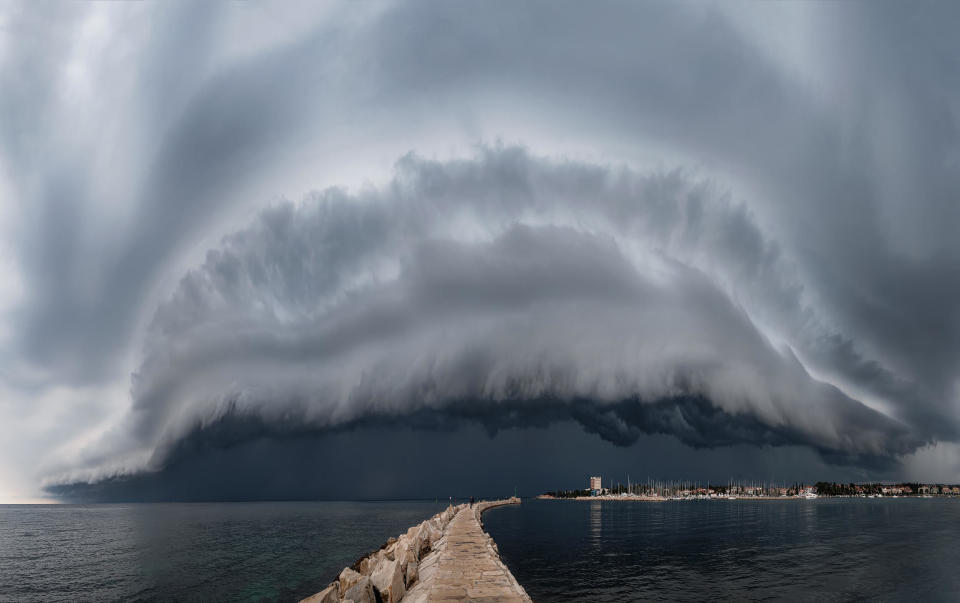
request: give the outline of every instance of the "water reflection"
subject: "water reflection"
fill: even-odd
[[[598,501],[590,501],[590,513],[589,517],[590,529],[590,539],[594,549],[599,549],[602,543],[602,502]]]

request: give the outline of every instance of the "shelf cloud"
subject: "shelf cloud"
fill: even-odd
[[[440,162],[405,155],[389,185],[353,196],[335,188],[261,211],[251,226],[225,237],[200,266],[185,275],[149,325],[143,363],[133,376],[131,428],[138,446],[146,445],[152,468],[161,468],[183,437],[196,436],[225,420],[253,418],[266,429],[323,431],[381,421],[424,423],[475,421],[493,431],[572,419],[615,445],[631,445],[641,433],[667,433],[692,446],[804,444],[837,462],[888,462],[927,443],[910,425],[869,407],[808,373],[790,346],[816,356],[822,349],[805,350],[810,330],[822,331],[814,340],[839,342],[840,335],[827,333],[815,310],[796,298],[803,286],[783,279],[783,257],[775,243],[767,240],[742,205],[677,171],[642,175],[627,169],[537,158],[518,147],[480,148],[473,159]],[[752,305],[764,316],[805,315],[802,329],[778,328],[779,349],[749,316]]]

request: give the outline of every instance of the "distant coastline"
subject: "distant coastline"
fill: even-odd
[[[537,496],[538,499],[662,502],[673,500],[806,500],[825,497],[868,498],[905,498],[960,497],[960,485],[947,484],[899,483],[851,483],[821,482],[811,485],[797,483],[790,486],[733,483],[701,486],[684,482],[649,482],[642,484],[617,484],[603,488],[601,477],[590,477],[590,487],[585,489],[551,491]]]

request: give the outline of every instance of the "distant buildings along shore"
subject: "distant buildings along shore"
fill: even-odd
[[[945,496],[960,496],[960,485],[912,483],[856,483],[818,482],[812,485],[796,483],[790,485],[767,483],[730,481],[726,484],[701,484],[697,482],[648,480],[640,483],[632,482],[628,476],[626,483],[608,483],[608,487],[603,487],[602,476],[589,476],[587,489],[560,490],[547,492],[542,497],[549,498],[613,498],[664,499],[794,498],[816,498],[822,496],[872,497],[894,497],[909,496],[922,497]]]

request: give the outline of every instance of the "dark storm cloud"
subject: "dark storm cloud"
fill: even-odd
[[[291,414],[311,430],[429,410],[443,416],[471,400],[482,424],[494,424],[503,403],[552,399],[562,406],[523,417],[530,424],[568,416],[612,441],[627,442],[638,433],[671,433],[690,445],[711,446],[744,441],[806,445],[837,461],[894,459],[929,442],[957,442],[960,339],[960,180],[958,11],[949,5],[856,4],[776,7],[620,3],[504,6],[409,2],[276,20],[273,7],[170,4],[125,9],[44,4],[3,14],[0,54],[0,181],[18,201],[14,223],[4,225],[23,292],[5,319],[10,343],[0,345],[4,384],[28,392],[117,382],[128,377],[116,367],[145,346],[132,390],[133,411],[96,446],[87,446],[79,472],[108,473],[130,453],[159,465],[183,437],[233,411],[272,424]],[[220,244],[172,290],[162,289],[196,241],[219,234],[293,174],[287,164],[350,158],[361,172],[382,140],[413,150],[500,136],[531,148],[482,147],[471,160],[443,162],[406,156],[391,183],[358,193],[330,190],[297,205],[278,203]],[[643,154],[681,169],[646,172],[617,167],[622,152],[624,164]],[[566,145],[614,160],[615,166],[557,159]],[[680,414],[632,415],[622,401],[637,400],[646,414],[668,401]],[[787,41],[803,25],[803,48],[796,54]],[[596,403],[592,413],[576,410],[584,399]]]
[[[956,439],[956,417],[956,362],[960,347],[960,278],[960,245],[952,234],[960,227],[958,113],[957,47],[948,32],[957,21],[957,10],[919,12],[892,5],[876,11],[859,4],[824,8],[825,20],[835,19],[841,37],[825,40],[839,74],[833,103],[818,102],[816,95],[778,71],[775,64],[736,34],[722,14],[663,7],[628,7],[607,4],[600,8],[582,6],[549,18],[533,8],[504,16],[490,11],[462,23],[451,13],[431,35],[413,35],[426,26],[404,13],[397,17],[396,31],[408,33],[389,55],[404,66],[385,70],[416,81],[438,71],[456,77],[452,65],[473,67],[507,90],[533,85],[554,101],[543,109],[566,115],[560,95],[573,105],[597,110],[575,114],[601,132],[611,127],[678,146],[742,175],[765,193],[752,203],[800,265],[805,290],[854,343],[843,352],[850,364],[828,364],[842,352],[833,348],[834,333],[819,333],[782,309],[783,297],[761,304],[774,322],[790,321],[804,334],[796,342],[812,365],[893,402],[899,415],[939,438]],[[861,368],[878,357],[887,369],[880,380],[864,380]],[[568,42],[593,34],[608,42],[583,46]],[[521,42],[510,33],[533,30],[536,21],[537,38]],[[643,11],[643,17],[630,18],[631,10]],[[839,54],[852,54],[848,63]]]
[[[518,491],[524,496],[577,485],[585,475],[601,473],[605,480],[626,482],[629,475],[635,483],[653,479],[685,479],[723,483],[730,479],[789,483],[833,479],[843,482],[862,479],[866,473],[851,468],[827,465],[805,446],[757,447],[753,444],[719,448],[706,456],[668,436],[642,436],[629,448],[613,447],[569,421],[559,420],[543,427],[520,429],[500,429],[494,437],[474,423],[434,414],[428,426],[415,419],[394,423],[374,422],[333,430],[311,431],[299,425],[284,429],[254,420],[230,417],[207,429],[194,431],[182,440],[163,469],[107,478],[94,483],[74,483],[51,486],[48,491],[59,499],[71,502],[350,499],[480,497],[497,498]],[[873,468],[872,475],[885,475]]]
[[[163,468],[184,437],[233,415],[318,431],[384,418],[401,423],[411,416],[468,418],[491,429],[540,425],[572,419],[609,442],[629,446],[643,433],[667,433],[694,447],[806,444],[838,463],[884,464],[926,443],[922,435],[809,376],[790,351],[776,349],[745,313],[705,271],[709,268],[718,280],[789,291],[794,285],[780,281],[780,255],[741,207],[678,173],[641,175],[628,170],[536,159],[520,148],[480,149],[477,159],[442,163],[405,156],[391,185],[356,196],[333,190],[266,210],[251,227],[226,238],[201,267],[186,275],[170,300],[160,307],[148,334],[145,362],[134,377],[132,427],[136,442],[152,451],[152,467]]]

